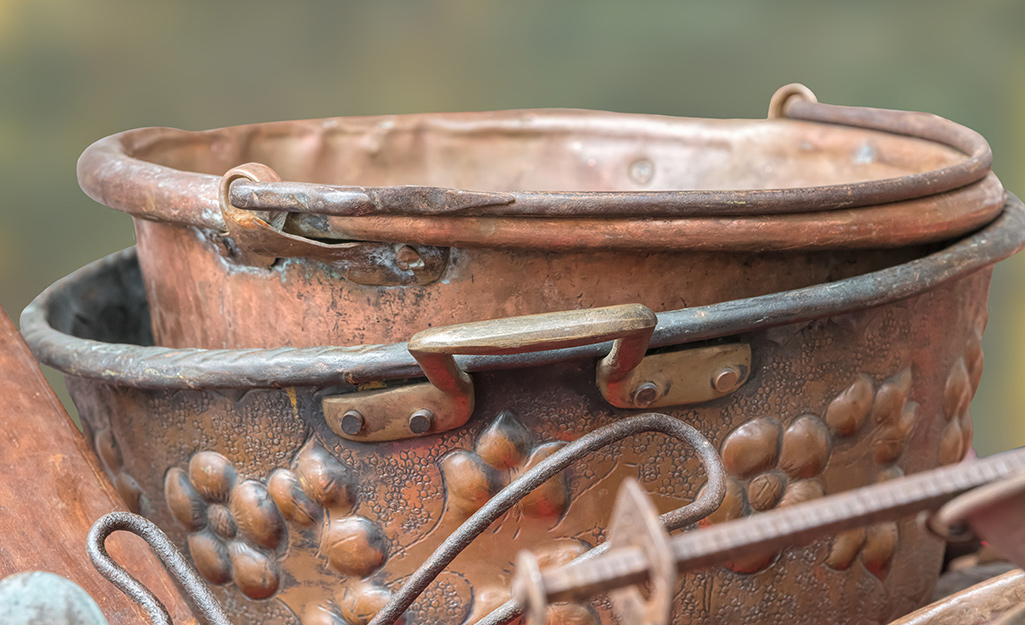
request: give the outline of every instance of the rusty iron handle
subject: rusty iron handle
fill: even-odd
[[[716,511],[725,496],[726,473],[715,447],[696,429],[680,420],[661,413],[648,413],[624,419],[589,432],[558,450],[514,480],[490,499],[452,533],[406,581],[368,625],[392,625],[444,569],[478,536],[522,498],[559,472],[588,454],[627,437],[644,432],[658,432],[685,442],[693,448],[706,476],[706,485],[692,502],[661,516],[660,520],[668,532],[693,523]],[[608,544],[602,544],[577,557],[573,562],[577,563],[595,558],[605,552]]]
[[[979,133],[940,117],[925,113],[821,104],[806,86],[793,84],[779,88],[770,101],[769,118],[783,118],[853,127],[918,138],[949,147],[967,156],[963,161],[931,171],[878,180],[804,188],[727,191],[689,190],[641,192],[540,192],[534,191],[490,192],[468,191],[426,186],[373,187],[324,185],[276,180],[240,180],[230,186],[230,203],[239,209],[304,213],[335,217],[466,215],[491,215],[694,217],[807,213],[869,206],[913,199],[961,188],[984,178],[990,170],[993,155],[988,143]]]
[[[218,601],[196,570],[177,548],[155,524],[141,516],[126,512],[112,512],[102,517],[93,524],[87,536],[87,552],[96,570],[144,610],[152,625],[172,625],[172,621],[165,607],[153,593],[129,573],[108,554],[105,543],[108,536],[118,531],[126,531],[141,537],[157,555],[167,570],[183,589],[188,598],[198,608],[208,625],[231,625],[231,621]]]
[[[949,533],[951,527],[969,525],[979,537],[993,545],[1000,553],[1017,566],[1025,568],[1025,470],[1018,476],[972,490],[945,504],[929,521],[929,526],[934,529],[939,528],[938,534],[942,536]]]
[[[277,183],[281,181],[279,175],[268,166],[258,163],[248,163],[228,170],[221,178],[218,189],[219,203],[222,217],[233,244],[225,243],[228,253],[247,265],[269,267],[279,258],[305,257],[327,262],[342,270],[347,279],[360,284],[377,286],[424,285],[437,280],[447,266],[448,249],[431,246],[412,246],[400,243],[361,241],[327,243],[284,231],[287,215],[284,211],[265,212],[241,210],[234,205],[229,193],[233,183],[242,180]]]

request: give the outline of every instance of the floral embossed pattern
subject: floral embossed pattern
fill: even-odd
[[[566,444],[558,441],[534,446],[531,435],[512,411],[504,411],[481,433],[473,452],[462,450],[451,452],[443,458],[441,468],[444,478],[450,507],[467,517],[477,510],[508,483],[546,458]],[[533,517],[560,517],[565,511],[570,500],[565,476],[560,473],[539,486],[517,503],[517,509],[525,515]]]
[[[909,367],[884,381],[877,390],[868,376],[863,375],[835,398],[827,409],[826,420],[838,441],[857,440],[867,422],[875,425],[870,431],[872,456],[880,470],[875,481],[880,482],[902,476],[904,471],[896,464],[902,456],[917,420],[918,405],[908,400],[912,383],[912,375]],[[840,533],[833,541],[825,564],[835,570],[847,570],[859,556],[866,569],[880,579],[884,579],[900,540],[898,524],[893,521]]]
[[[701,523],[705,525],[743,517],[752,513],[790,505],[823,496],[825,490],[819,477],[829,460],[831,442],[827,426],[815,415],[804,415],[794,419],[785,430],[779,420],[768,418],[757,418],[743,423],[726,437],[721,449],[724,466],[729,474],[726,495],[720,508]],[[778,554],[773,553],[755,557],[738,559],[728,563],[727,568],[740,573],[753,573],[763,570],[773,563]]]
[[[220,585],[232,582],[249,599],[266,599],[278,590],[281,575],[277,557],[284,547],[285,523],[264,485],[254,480],[239,481],[235,468],[227,458],[215,452],[202,451],[191,458],[187,472],[177,467],[170,469],[165,476],[165,498],[173,516],[189,530],[188,548],[197,569],[211,583]]]
[[[967,341],[963,355],[956,360],[952,366],[945,383],[943,399],[943,414],[947,422],[941,434],[939,453],[939,463],[944,464],[952,464],[961,461],[971,447],[973,428],[969,407],[979,385],[982,375],[984,360],[982,348],[982,330],[978,327],[971,335]]]
[[[137,514],[141,512],[143,497],[142,489],[134,478],[125,471],[122,454],[112,432],[108,427],[96,433],[94,442],[97,453],[104,468],[129,511]]]
[[[812,414],[799,415],[787,425],[776,419],[761,417],[743,423],[725,437],[721,449],[723,463],[729,474],[726,496],[720,508],[701,523],[707,525],[822,497],[826,494],[822,475],[837,443],[858,437],[867,422],[875,425],[868,433],[872,456],[880,468],[879,481],[903,475],[896,463],[902,455],[917,418],[917,404],[908,401],[911,385],[911,369],[906,368],[876,388],[870,377],[862,375],[830,403],[822,417]],[[835,569],[846,569],[859,554],[868,569],[881,578],[885,575],[898,541],[897,524],[881,524],[866,531],[850,532],[837,537],[826,564]],[[739,559],[727,563],[727,568],[739,573],[754,573],[769,568],[779,553]]]
[[[308,604],[302,611],[304,625],[361,625],[369,621],[391,597],[390,591],[366,579],[384,565],[388,556],[388,541],[378,524],[355,513],[357,502],[355,478],[351,471],[314,440],[299,452],[289,469],[278,469],[269,476],[268,487],[271,496],[285,518],[319,546],[318,553],[324,558],[329,569],[344,579],[335,598]]]

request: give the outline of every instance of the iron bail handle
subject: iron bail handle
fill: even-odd
[[[986,140],[974,131],[932,114],[820,103],[808,87],[795,83],[778,88],[769,102],[768,119],[787,119],[838,125],[918,138],[948,147],[964,155],[965,159],[938,169],[891,178],[799,188],[756,189],[741,192],[725,190],[617,191],[474,191],[422,185],[366,186],[317,184],[245,176],[221,193],[236,211],[272,211],[340,218],[499,216],[592,217],[648,217],[667,218],[788,215],[876,206],[924,197],[958,189],[983,179],[989,173],[993,155]],[[394,231],[398,226],[385,220],[386,231]]]
[[[281,177],[267,165],[253,162],[230,169],[221,178],[218,193],[220,208],[227,232],[234,243],[228,247],[228,255],[235,256],[238,261],[251,266],[270,267],[280,258],[310,258],[330,263],[342,271],[346,279],[359,284],[375,286],[401,286],[430,284],[439,278],[447,266],[449,253],[448,249],[431,246],[413,246],[402,243],[367,241],[354,241],[326,243],[284,231],[288,214],[284,211],[256,211],[242,210],[234,205],[233,184],[239,181],[281,183]]]
[[[745,344],[729,344],[692,348],[645,356],[658,317],[639,303],[600,308],[514,317],[429,329],[414,335],[407,344],[408,352],[416,359],[429,382],[391,388],[354,392],[324,398],[322,406],[327,423],[336,434],[349,440],[368,441],[395,440],[447,431],[465,424],[474,412],[474,380],[455,362],[455,355],[506,355],[562,349],[614,340],[611,350],[596,366],[596,383],[603,397],[616,408],[640,409],[709,401],[734,391],[745,381],[750,369],[750,347]]]

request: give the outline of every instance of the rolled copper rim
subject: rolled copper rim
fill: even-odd
[[[25,309],[21,317],[21,330],[38,360],[67,374],[125,386],[150,388],[271,387],[338,384],[418,377],[424,375],[403,343],[341,347],[218,350],[180,349],[109,343],[76,337],[55,329],[50,320],[75,313],[76,298],[96,282],[127,281],[135,256],[135,249],[128,249],[86,266],[50,286]],[[682,344],[848,313],[899,301],[986,268],[1025,247],[1025,206],[1010,194],[1001,217],[983,229],[928,256],[882,270],[842,280],[784,292],[661,313],[649,347],[654,348]],[[471,356],[456,359],[469,372],[533,366],[578,359],[602,357],[610,350],[611,342],[583,347],[509,356]]]
[[[444,246],[562,249],[688,249],[742,251],[891,247],[948,240],[974,230],[995,218],[1003,202],[1003,189],[990,171],[992,155],[989,145],[978,133],[938,116],[922,113],[819,104],[805,87],[787,85],[776,94],[770,112],[771,123],[796,122],[848,127],[912,138],[950,148],[965,158],[937,169],[895,177],[831,185],[737,190],[611,191],[492,191],[449,189],[415,185],[372,187],[336,186],[293,181],[273,182],[234,181],[229,198],[236,209],[289,212],[288,233],[322,239],[396,241]],[[215,138],[210,146],[189,143],[202,134],[153,127],[125,132],[97,141],[82,154],[78,167],[80,185],[95,200],[139,218],[222,231],[226,228],[218,206],[218,176],[177,169],[136,157],[186,145],[190,150],[218,149]],[[616,119],[644,121],[655,117],[564,110],[539,110],[432,116],[463,128],[495,130],[528,118],[553,132],[588,132],[589,124],[614,124]],[[331,123],[331,119],[317,122],[283,122],[258,125],[266,135],[287,136],[299,124]],[[668,118],[668,123],[696,121]]]

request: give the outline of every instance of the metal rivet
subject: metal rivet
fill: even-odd
[[[659,397],[659,389],[657,385],[652,382],[645,382],[637,387],[634,392],[632,397],[634,405],[641,408],[649,406]]]
[[[403,245],[396,250],[396,266],[403,271],[413,271],[423,269],[425,265],[423,260],[415,249],[408,245]]]
[[[729,365],[718,370],[712,375],[711,382],[714,389],[720,393],[725,393],[729,392],[735,388],[739,381],[741,376],[740,372],[735,366]]]
[[[655,168],[653,162],[645,158],[637,160],[630,165],[628,172],[632,181],[640,185],[646,185],[650,183],[653,178]]]
[[[363,429],[364,423],[364,418],[357,410],[349,410],[342,416],[340,426],[342,431],[346,434],[351,436],[359,433]]]
[[[409,420],[409,428],[412,433],[417,434],[422,434],[428,431],[432,425],[433,415],[429,410],[419,410],[412,415]]]

